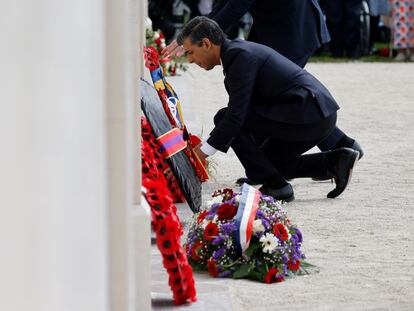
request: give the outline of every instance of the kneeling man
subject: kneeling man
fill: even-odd
[[[306,71],[272,49],[262,45],[237,39],[232,41],[228,40],[216,22],[205,17],[196,17],[187,24],[177,37],[177,42],[184,47],[190,63],[195,63],[206,70],[210,70],[217,65],[222,64],[225,77],[224,83],[229,96],[228,106],[218,111],[214,118],[215,127],[206,142],[196,151],[200,158],[204,159],[218,150],[226,153],[230,147],[234,150],[246,171],[247,178],[264,185],[259,190],[280,200],[290,201],[294,199],[293,189],[286,180],[301,177],[318,177],[332,174],[337,187],[328,193],[328,198],[335,198],[344,191],[351,177],[352,169],[359,155],[358,151],[348,148],[303,155],[307,151],[326,138],[335,127],[339,107],[330,93],[318,80]]]

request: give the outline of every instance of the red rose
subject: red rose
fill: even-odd
[[[271,268],[267,273],[265,277],[265,282],[269,284],[275,282],[276,276],[277,272],[278,274],[278,269],[276,268]]]
[[[199,261],[201,259],[198,253],[199,253],[199,250],[203,247],[203,243],[200,241],[196,241],[193,245],[191,253],[191,258],[196,261]]]
[[[277,282],[275,283],[281,282],[284,280],[283,276],[277,276],[277,275],[279,272],[280,271],[276,268],[271,268],[267,273],[265,277],[265,282],[269,284],[272,283]]]
[[[293,264],[293,263],[290,259],[288,263],[288,268],[293,271],[297,271],[299,269],[300,265],[300,260],[296,260],[295,264]]]
[[[237,207],[231,204],[225,203],[220,206],[217,211],[218,219],[221,220],[228,220],[233,218],[237,213]]]
[[[219,230],[217,224],[210,222],[206,227],[204,231],[204,239],[208,241],[212,240],[217,237]]]
[[[218,273],[217,267],[215,261],[211,259],[209,259],[207,263],[208,265],[208,270],[211,276],[216,277],[217,277]]]
[[[275,236],[279,238],[279,240],[283,241],[287,241],[289,237],[289,233],[287,229],[282,223],[279,223],[273,226],[273,232]]]
[[[202,223],[205,218],[205,217],[208,213],[208,211],[206,210],[202,212],[198,215],[197,219],[197,223],[199,224]]]

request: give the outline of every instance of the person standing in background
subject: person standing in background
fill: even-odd
[[[331,37],[331,41],[329,45],[332,56],[338,58],[345,56],[351,58],[359,58],[359,53],[358,49],[360,34],[360,17],[362,0],[321,0],[320,3],[322,9],[326,16],[326,21]]]
[[[414,61],[414,0],[391,0],[392,7],[392,11],[393,39],[393,48],[397,49],[397,54],[395,58],[396,61]]]

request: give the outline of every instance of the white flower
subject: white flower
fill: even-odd
[[[235,201],[235,202],[239,203],[240,201],[241,195],[238,194],[234,197]]]
[[[262,219],[256,219],[255,221],[254,219],[253,226],[253,232],[254,234],[260,232],[264,232],[265,230],[264,226],[261,220]]]
[[[153,37],[154,40],[157,40],[160,36],[160,34],[159,33],[155,31]]]
[[[267,233],[260,238],[260,242],[262,242],[263,250],[263,252],[271,253],[275,250],[278,244],[276,237],[271,233]]]

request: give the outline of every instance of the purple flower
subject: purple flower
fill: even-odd
[[[265,215],[259,208],[256,213],[256,215],[257,217],[262,219],[263,217],[264,219]]]
[[[272,228],[271,224],[270,223],[266,218],[262,218],[261,221],[262,219],[262,224],[263,224],[266,230],[268,230]]]
[[[298,243],[301,243],[303,241],[303,237],[301,232],[298,228],[294,227],[291,227],[291,229],[295,230],[296,234],[298,238]]]
[[[228,235],[228,236],[232,234],[232,232],[236,229],[234,224],[230,223],[226,223],[228,224],[222,224],[221,227],[221,232],[222,230],[223,234]]]
[[[287,264],[287,263],[289,260],[287,255],[285,253],[284,256],[283,254],[281,258],[283,263],[286,264]]]
[[[235,205],[236,205],[236,201],[234,195],[230,200],[226,200],[224,203]]]
[[[212,220],[214,218],[214,214],[210,213],[208,213],[205,217],[206,220]]]
[[[230,277],[232,275],[232,271],[230,270],[225,270],[227,271],[220,272],[218,275],[218,277],[223,277],[221,278]]]
[[[220,257],[222,257],[226,250],[226,247],[222,247],[220,248],[213,253],[213,258],[216,262]]]
[[[272,203],[274,202],[274,198],[271,196],[263,195],[262,194],[261,199],[267,203]]]
[[[190,239],[190,243],[193,244],[197,239],[198,241],[198,237],[197,234],[193,234]]]
[[[219,236],[212,241],[213,246],[214,245],[217,245],[227,240],[222,236],[221,235]]]

